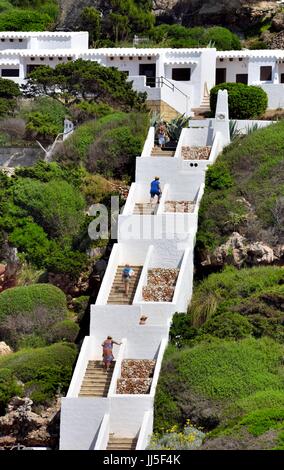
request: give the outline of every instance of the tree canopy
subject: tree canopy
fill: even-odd
[[[104,102],[119,107],[124,110],[139,109],[143,106],[145,99],[145,94],[139,93],[133,90],[131,82],[127,81],[125,74],[114,68],[110,68],[102,66],[95,62],[78,59],[77,61],[57,65],[54,69],[48,66],[41,66],[34,70],[29,76],[27,84],[23,86],[23,91],[25,96],[30,97],[41,95],[46,95],[60,100],[64,100],[66,105],[70,105],[83,99],[90,101]]]

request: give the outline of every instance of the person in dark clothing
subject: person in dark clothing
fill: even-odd
[[[151,199],[151,204],[154,200],[155,196],[159,197],[157,202],[158,202],[159,204],[162,193],[160,185],[159,177],[156,176],[154,180],[151,183],[150,191]]]

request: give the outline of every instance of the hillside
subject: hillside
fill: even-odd
[[[222,266],[226,264],[233,264],[239,267],[271,263],[283,263],[284,223],[284,211],[283,188],[284,168],[283,149],[284,123],[282,121],[263,130],[256,130],[246,137],[237,137],[224,151],[219,157],[217,163],[208,171],[206,179],[206,189],[200,209],[199,220],[199,230],[197,236],[196,256],[200,266]]]

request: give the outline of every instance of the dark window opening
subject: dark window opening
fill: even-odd
[[[1,38],[1,42],[5,42],[5,38]]]
[[[139,64],[139,75],[142,76],[146,76],[146,86],[155,87],[156,83],[156,64]]]
[[[40,60],[43,61],[44,61],[44,57],[40,57]]]
[[[67,57],[67,60],[70,61],[72,60],[72,57]]]
[[[280,83],[284,83],[284,73],[281,73],[280,79]]]
[[[261,66],[260,69],[260,80],[263,81],[271,81],[272,79],[272,66]]]
[[[239,61],[242,61],[244,59],[240,58],[239,57]]]
[[[58,57],[58,60],[61,61],[64,59],[62,57]]]
[[[216,85],[227,82],[226,81],[226,68],[216,68]]]
[[[110,57],[110,60],[114,60],[114,57]]]
[[[173,68],[172,71],[172,79],[178,81],[189,81],[191,78],[191,69],[189,68]]]
[[[248,74],[236,74],[236,83],[242,83],[247,85],[248,83]]]
[[[123,60],[124,58],[125,57],[120,57],[120,60]]]
[[[129,60],[133,60],[133,57],[129,57]]]
[[[9,39],[10,42],[14,42],[14,39],[12,38]]]
[[[1,76],[4,77],[19,77],[19,69],[2,69],[1,72]]]
[[[49,57],[49,60],[52,61],[53,61],[54,58],[53,57]]]
[[[40,65],[36,64],[27,64],[27,70],[26,68],[27,74],[29,74],[38,67],[40,67]]]
[[[19,40],[20,43],[24,41],[23,40],[21,37]]]

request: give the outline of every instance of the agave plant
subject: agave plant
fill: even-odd
[[[235,120],[229,120],[229,124],[230,140],[233,141],[238,137],[240,136],[240,130],[237,129],[237,121]]]
[[[168,136],[170,140],[171,141],[175,141],[176,143],[179,139],[181,132],[183,128],[188,127],[190,117],[186,117],[184,113],[183,115],[177,117],[166,123],[166,127]]]

